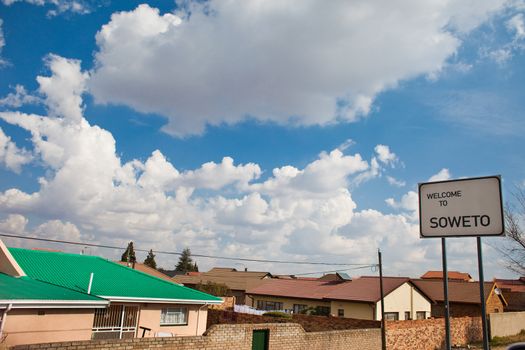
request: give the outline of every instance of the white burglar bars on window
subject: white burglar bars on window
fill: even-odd
[[[93,327],[92,339],[116,339],[133,338],[136,332],[138,319],[138,306],[112,305],[105,309],[96,309],[95,312]]]

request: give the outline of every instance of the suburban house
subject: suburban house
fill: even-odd
[[[448,283],[450,314],[451,317],[474,316],[479,316],[481,313],[481,304],[479,287],[479,283],[469,282],[465,282],[449,281]],[[412,280],[413,284],[421,290],[433,300],[431,314],[432,317],[444,317],[444,305],[443,280],[426,280],[420,279],[418,280]],[[485,294],[484,298],[486,305],[486,314],[493,313],[503,312],[507,304],[506,300],[495,282],[485,282],[484,289]]]
[[[374,320],[381,320],[381,301],[379,277],[361,277],[353,280],[334,278],[322,279],[269,279],[259,286],[248,290],[247,294],[254,300],[252,306],[265,310],[288,310],[297,313],[309,308],[315,308],[317,313],[341,317]],[[385,318],[389,320],[422,319],[430,317],[431,301],[424,293],[411,283],[410,278],[398,277],[384,277],[383,281],[385,312]]]
[[[455,271],[449,271],[447,273],[448,279],[449,281],[468,282],[472,282],[474,281],[471,275],[467,273]],[[427,271],[427,272],[419,278],[424,279],[429,280],[427,279],[436,280],[442,280],[443,278],[443,271]]]
[[[525,311],[525,277],[521,277],[518,279],[496,279],[494,280],[498,285],[507,303],[504,311],[510,312],[514,312]]]
[[[86,340],[91,338],[95,310],[103,310],[110,304],[107,300],[35,280],[25,276],[14,277],[0,272],[0,343],[9,346],[21,344],[51,342],[59,340]]]
[[[0,345],[12,346],[13,345],[54,341],[59,340],[69,340],[90,339],[95,311],[97,309],[104,309],[108,306],[109,301],[95,296],[46,283],[28,277],[13,258],[0,239]],[[74,319],[74,326],[71,325]]]
[[[224,284],[231,290],[232,294],[235,298],[235,303],[239,305],[247,305],[251,304],[251,300],[247,300],[246,295],[246,291],[259,285],[272,278],[272,276],[269,272],[247,271],[248,270],[239,271],[234,268],[224,268],[216,267],[206,272],[190,272],[184,275],[175,275],[172,280],[175,282],[194,289],[199,284],[205,284],[209,282],[213,283]]]
[[[77,304],[90,304],[91,310],[82,309],[73,305],[68,310],[69,315],[64,313],[62,322],[70,333],[62,332],[51,341],[94,339],[127,338],[139,337],[201,335],[206,330],[207,312],[208,305],[222,303],[221,299],[144,273],[99,257],[94,256],[15,248],[3,249],[3,254],[7,257],[0,262],[15,266],[30,282],[66,290],[79,298]],[[78,314],[84,314],[84,329],[88,323],[88,331],[83,332],[81,336],[68,336],[78,328]],[[5,331],[8,340],[13,338],[11,316],[11,312],[7,312],[7,317],[2,318],[7,320]],[[46,327],[52,330],[58,322],[46,322]],[[30,317],[40,317],[40,310],[34,310]],[[9,274],[20,284],[22,277]],[[26,327],[26,334],[32,333],[33,329]],[[41,325],[42,321],[35,320],[25,323],[37,322]],[[35,289],[34,293],[40,293],[41,289]],[[18,289],[11,289],[14,294]],[[6,268],[13,270],[13,266]]]

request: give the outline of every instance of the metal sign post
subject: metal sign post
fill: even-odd
[[[445,321],[445,338],[446,350],[451,350],[450,322],[450,314],[448,294],[448,274],[446,254],[446,241],[444,237],[441,238],[442,246],[442,256],[443,276],[447,276],[443,278],[444,301]]]
[[[471,178],[446,181],[423,183],[419,184],[419,200],[420,238],[442,237],[443,281],[445,305],[445,328],[447,349],[451,349],[450,328],[450,314],[448,298],[448,279],[445,237],[477,237],[478,264],[484,349],[489,350],[485,299],[481,241],[481,236],[504,236],[504,221],[501,188],[501,176],[490,176],[489,177]]]
[[[479,273],[479,277],[480,291],[482,320],[483,338],[483,342],[484,350],[489,350],[488,327],[487,319],[486,314],[485,295],[484,288],[484,278],[482,258],[482,252],[481,239],[478,235],[477,240],[478,266]]]
[[[386,350],[386,324],[385,320],[384,301],[383,279],[382,270],[382,257],[380,249],[378,249],[379,274],[380,276],[380,284],[381,306],[381,330],[382,346],[382,350]]]

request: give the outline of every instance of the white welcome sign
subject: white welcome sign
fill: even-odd
[[[501,178],[497,176],[488,176],[490,177],[472,178],[446,181],[423,183],[419,184],[419,205],[420,233],[421,237],[454,237],[477,236],[498,236],[504,234],[504,223],[501,190]]]

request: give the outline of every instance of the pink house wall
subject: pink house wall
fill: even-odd
[[[11,346],[25,344],[89,340],[91,339],[94,316],[94,309],[12,309],[7,315],[4,327],[4,335],[8,335],[1,345]],[[170,333],[177,336],[192,336],[201,335],[206,331],[207,311],[207,306],[196,305],[160,304],[140,304],[139,318],[137,329],[136,337],[141,337],[143,330],[138,328],[142,326],[152,329],[145,333],[145,337],[155,337],[159,332]],[[179,326],[160,326],[161,310],[167,307],[188,307],[188,324]]]
[[[207,311],[207,306],[197,305],[162,304],[142,304],[140,310],[139,321],[138,326],[146,327],[151,329],[151,331],[145,333],[145,337],[153,337],[158,332],[167,333],[171,333],[178,336],[192,336],[201,335],[206,331]],[[161,310],[167,307],[188,307],[188,324],[179,326],[160,326]],[[138,329],[138,337],[142,336],[142,330]]]
[[[30,344],[61,341],[86,340],[90,340],[91,336],[94,314],[93,309],[12,309],[6,316],[4,327],[5,345],[10,346],[21,344]]]

